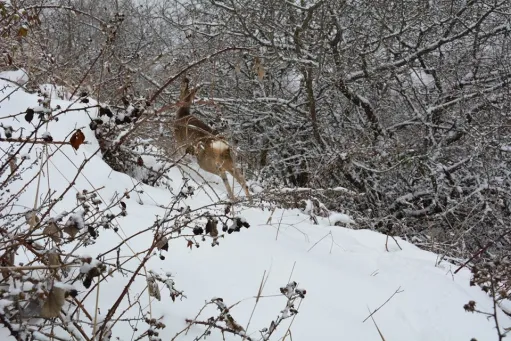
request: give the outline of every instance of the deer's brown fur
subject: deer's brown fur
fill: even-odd
[[[232,150],[226,140],[213,129],[196,117],[190,114],[190,107],[194,97],[198,89],[196,88],[189,90],[189,81],[185,77],[181,85],[180,102],[180,106],[177,111],[174,123],[174,134],[178,147],[181,153],[188,153],[196,156],[200,168],[210,173],[217,175],[222,179],[231,200],[235,200],[234,194],[228,182],[226,172],[230,173],[242,187],[248,199],[251,201],[251,197],[244,176],[236,166],[232,156]]]

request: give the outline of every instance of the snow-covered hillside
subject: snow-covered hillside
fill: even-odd
[[[493,308],[491,299],[477,287],[469,287],[470,272],[465,269],[454,275],[454,267],[444,262],[437,264],[437,256],[398,239],[399,245],[390,239],[386,252],[386,236],[366,230],[356,230],[335,226],[326,219],[319,219],[319,225],[313,225],[308,216],[299,210],[265,209],[236,207],[234,214],[245,218],[251,227],[219,238],[219,245],[211,247],[211,237],[190,248],[184,237],[171,240],[163,261],[157,252],[147,263],[146,269],[162,275],[171,273],[177,290],[183,290],[186,297],[172,301],[167,287],[160,283],[161,302],[152,297],[150,306],[145,277],[137,276],[128,294],[114,315],[122,318],[113,328],[113,337],[122,340],[135,340],[148,326],[142,322],[133,322],[136,332],[124,319],[140,317],[140,311],[162,321],[167,327],[158,333],[161,340],[172,340],[187,324],[185,319],[204,321],[219,313],[212,305],[197,315],[206,302],[219,296],[227,306],[240,302],[229,311],[254,341],[262,338],[260,330],[269,327],[285,307],[287,300],[278,290],[294,280],[307,292],[299,307],[299,313],[283,322],[270,339],[279,340],[290,329],[293,341],[328,340],[382,340],[368,314],[399,290],[373,317],[387,341],[497,340],[494,321],[482,315],[464,312],[463,306],[471,300],[476,301],[478,310],[491,312]],[[32,167],[23,170],[21,178],[8,186],[11,194],[23,188],[23,194],[5,210],[10,213],[26,212],[49,193],[55,199],[69,187],[64,197],[51,209],[51,217],[72,209],[77,205],[77,194],[85,190],[98,193],[102,209],[119,199],[127,191],[132,191],[129,197],[123,198],[127,214],[111,221],[114,228],[100,230],[96,243],[80,249],[80,255],[88,254],[93,258],[120,245],[120,262],[136,253],[137,257],[123,266],[135,271],[153,241],[154,231],[146,229],[164,216],[183,183],[183,175],[176,166],[169,171],[173,190],[149,187],[126,175],[114,171],[104,163],[98,150],[98,143],[89,127],[90,117],[95,118],[96,108],[85,111],[70,111],[49,122],[38,134],[39,139],[46,130],[55,141],[67,141],[75,129],[81,128],[88,142],[75,151],[70,145],[45,144],[27,145],[21,154],[31,158],[26,165],[38,160]],[[37,117],[29,124],[23,115],[13,116],[39,106],[37,94],[29,94],[6,81],[0,79],[0,100],[8,95],[0,104],[0,124],[14,128],[13,138],[31,132]],[[88,311],[93,315],[98,294],[98,321],[104,318],[132,277],[131,273],[114,272],[99,288],[91,285],[90,294],[78,279],[73,285]],[[210,197],[215,198],[210,189],[201,185],[200,176],[192,173],[194,194],[182,201],[181,207],[189,205],[192,210],[213,204]],[[176,340],[192,340],[204,332],[205,326],[196,325],[177,336]],[[211,186],[226,198],[220,179],[193,167],[202,177],[217,182]],[[67,108],[71,103],[52,97],[51,107]],[[62,282],[72,283],[80,268],[74,268]],[[5,161],[5,150],[14,143],[0,141],[0,154]],[[6,203],[8,197],[7,188],[1,188],[0,204]],[[108,253],[105,261],[116,264],[117,253]],[[265,280],[261,296],[256,306],[256,298],[264,273]],[[213,330],[210,340],[223,340],[220,331]],[[76,241],[65,245],[64,254],[73,251]],[[86,323],[81,323],[83,330],[90,336],[93,328]],[[0,77],[14,79],[19,76],[14,73],[2,73]],[[239,336],[226,333],[225,340],[242,340]],[[499,320],[506,326],[510,325],[509,319],[502,313]],[[9,339],[8,329],[1,329],[1,340]],[[119,204],[109,208],[115,215],[121,211]],[[28,262],[21,253],[16,256],[16,262]],[[90,321],[86,315],[80,314],[72,319]],[[93,105],[92,101],[87,104],[74,104],[73,107]],[[70,312],[76,308],[67,306],[63,310]],[[122,239],[135,235],[123,245]],[[1,184],[7,176],[7,172],[0,177]],[[4,300],[13,300],[8,294],[4,294]],[[0,226],[6,213],[1,211]],[[51,327],[44,327],[41,331],[50,332]],[[80,170],[84,160],[91,158]],[[42,340],[47,336],[35,334]]]

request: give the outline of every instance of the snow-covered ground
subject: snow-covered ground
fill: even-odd
[[[370,318],[365,321],[371,311],[383,304],[397,289],[401,290],[373,316],[385,339],[390,341],[497,340],[494,321],[482,315],[464,312],[463,306],[470,300],[477,301],[477,309],[492,312],[492,300],[478,288],[469,286],[470,272],[465,269],[454,275],[454,266],[444,262],[437,265],[437,256],[398,239],[401,249],[391,238],[385,250],[386,236],[366,230],[355,230],[331,225],[336,221],[347,222],[351,218],[335,213],[330,219],[319,219],[319,225],[313,225],[308,216],[298,210],[265,210],[238,206],[235,213],[245,218],[252,226],[220,239],[220,245],[212,247],[208,241],[190,249],[184,239],[171,240],[163,261],[156,255],[147,262],[147,269],[161,274],[172,273],[176,289],[183,290],[187,298],[171,301],[168,289],[161,286],[161,302],[153,298],[149,309],[147,292],[137,296],[146,286],[145,278],[139,276],[132,286],[130,302],[137,301],[141,304],[128,311],[122,318],[137,317],[140,307],[166,324],[159,336],[162,340],[170,340],[187,325],[185,319],[193,319],[206,302],[220,296],[227,306],[242,301],[230,310],[232,315],[245,329],[251,316],[263,274],[267,276],[261,298],[256,307],[246,333],[258,341],[261,329],[267,328],[285,306],[287,300],[278,290],[292,280],[308,291],[296,317],[285,320],[270,340],[280,340],[291,324],[292,341],[326,340],[382,340]],[[56,197],[65,190],[76,176],[75,184],[51,213],[55,215],[76,206],[76,194],[84,189],[97,192],[105,204],[135,187],[140,191],[123,200],[127,207],[127,216],[114,220],[118,233],[111,229],[101,231],[96,243],[82,250],[94,258],[99,254],[118,245],[124,238],[136,234],[152,225],[157,217],[164,215],[166,206],[174,200],[170,190],[141,185],[136,180],[109,168],[97,152],[77,176],[77,170],[85,159],[91,157],[98,149],[98,142],[89,128],[90,116],[95,118],[96,110],[89,110],[88,115],[83,111],[73,111],[60,116],[58,122],[52,121],[41,132],[47,131],[55,141],[65,141],[76,128],[81,128],[88,142],[75,151],[70,145],[48,145],[48,152],[53,155],[44,166],[41,181],[32,181],[12,210],[23,211],[33,206],[39,182],[39,197],[45,197],[50,187]],[[23,126],[24,134],[34,128],[21,117],[4,118],[22,112],[29,107],[38,107],[38,96],[16,88],[13,84],[0,80],[0,100],[10,93],[9,98],[0,103],[0,124],[14,128],[13,137],[18,137]],[[104,317],[132,276],[115,273],[99,289],[99,318]],[[121,246],[121,258],[148,249],[154,234],[148,230]],[[114,327],[113,336],[123,340],[134,340],[147,326],[140,322],[136,333],[126,323],[120,322]],[[194,195],[184,201],[193,209],[212,203],[204,189],[197,189]],[[24,178],[10,186],[11,193],[23,187],[41,168],[40,163],[22,173]],[[168,172],[175,193],[183,183],[182,174],[176,166]],[[42,143],[22,151],[34,161],[39,157],[46,159]],[[219,179],[192,166],[205,178],[217,182],[211,186],[225,198],[224,186]],[[206,329],[202,326],[192,326],[186,335],[182,334],[175,340],[192,340]],[[204,321],[218,313],[212,306],[203,311],[197,319]],[[94,312],[96,289],[84,301],[89,312]],[[74,285],[79,292],[79,300],[88,292],[78,280]],[[51,105],[66,108],[71,103],[53,98]],[[125,265],[132,269],[136,269],[140,261],[135,259]],[[2,73],[0,77],[18,79],[20,74]],[[509,318],[499,314],[503,327],[511,324]],[[222,340],[222,335],[214,330],[210,340]],[[225,340],[242,340],[239,336],[225,334]],[[0,141],[0,156],[6,149],[9,143]],[[116,312],[123,312],[129,303],[126,299]],[[2,328],[0,338],[4,341],[9,333]],[[109,255],[109,261],[115,262],[115,252]],[[74,247],[73,243],[66,246],[68,252]],[[117,214],[120,208],[116,207],[111,210]],[[190,174],[199,182],[200,176]]]

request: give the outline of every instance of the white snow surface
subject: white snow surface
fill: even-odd
[[[320,225],[313,225],[309,217],[298,210],[266,210],[238,207],[234,215],[245,218],[252,226],[219,239],[221,244],[212,248],[208,239],[198,248],[188,249],[184,239],[171,240],[165,261],[156,255],[147,262],[147,268],[164,277],[167,272],[171,273],[175,289],[184,291],[186,298],[172,302],[167,287],[160,283],[162,301],[151,300],[152,316],[166,324],[166,328],[159,331],[161,340],[170,340],[187,325],[185,319],[193,319],[205,303],[215,297],[222,297],[227,306],[243,301],[229,311],[238,323],[245,327],[249,321],[263,274],[269,276],[260,299],[246,333],[257,340],[261,338],[259,331],[269,325],[285,307],[286,299],[278,290],[294,279],[307,293],[291,326],[293,341],[328,340],[381,340],[371,319],[364,321],[371,311],[383,304],[399,287],[401,291],[373,315],[385,339],[389,341],[497,340],[493,321],[480,314],[466,313],[462,307],[470,300],[477,301],[477,309],[492,312],[492,301],[479,287],[469,287],[470,272],[464,269],[454,276],[455,267],[447,262],[436,266],[437,255],[421,250],[397,237],[400,247],[391,239],[388,244],[389,252],[385,250],[386,236],[372,231],[351,229],[335,226],[327,219],[319,219]],[[162,217],[166,205],[173,201],[172,194],[168,189],[149,187],[124,174],[113,171],[97,153],[78,176],[73,187],[53,211],[52,216],[75,208],[77,191],[99,189],[100,198],[105,202],[136,185],[142,192],[125,199],[128,215],[113,220],[119,231],[101,230],[97,243],[79,251],[93,257],[119,244],[122,238],[135,234],[153,224],[156,216]],[[75,151],[71,146],[49,145],[49,152],[55,152],[40,182],[40,193],[47,194],[49,184],[59,195],[74,177],[82,161],[98,151],[98,143],[89,127],[89,117],[84,111],[72,111],[49,123],[45,130],[51,132],[54,141],[63,141],[75,128],[82,128],[88,142]],[[3,117],[25,111],[28,106],[37,104],[37,94],[29,94],[19,89],[0,105],[0,123],[30,130],[31,126],[20,115],[18,120]],[[100,285],[99,320],[103,319],[131,277],[115,273]],[[113,327],[113,337],[131,341],[148,328],[141,322],[136,333],[126,324],[118,323]],[[134,281],[130,294],[131,301],[139,300],[144,312],[149,312],[147,291],[140,297],[136,296],[147,284],[142,276]],[[33,181],[12,210],[26,210],[34,205],[37,181]],[[127,242],[134,252],[146,250],[152,242],[153,232],[146,232]],[[203,187],[185,202],[193,209],[212,202]],[[220,179],[193,166],[205,179],[216,182],[211,186],[225,198],[226,194]],[[193,326],[177,340],[192,340],[206,330],[203,326]],[[174,167],[168,172],[174,190],[179,190],[183,175]],[[277,330],[270,340],[279,340],[286,332],[293,318],[288,318]],[[40,156],[43,147],[39,143],[31,151],[28,147],[21,152],[29,154],[31,163]],[[96,289],[84,301],[88,311],[94,312]],[[212,316],[217,316],[217,310],[212,308],[204,311],[197,319],[203,321]],[[23,176],[26,182],[39,170],[39,165],[25,171]],[[78,298],[84,297],[87,291],[79,280],[72,285],[80,292]],[[51,106],[68,107],[71,103],[53,98]],[[351,217],[339,214],[332,216],[330,220],[349,222]],[[138,316],[139,306],[126,311],[124,318]],[[511,324],[509,318],[499,313],[501,325],[507,328]],[[9,331],[0,328],[0,339],[9,340]],[[126,299],[117,310],[116,316],[126,309],[129,303]],[[11,92],[16,86],[0,80],[0,89],[7,86]],[[121,256],[132,256],[132,251],[122,245]],[[11,192],[21,188],[25,182],[19,181],[12,185]],[[136,269],[140,260],[127,262],[126,267]],[[210,340],[222,340],[222,335],[214,330]],[[225,340],[242,340],[239,336],[225,334]],[[64,252],[71,251],[75,244],[71,243]],[[97,111],[89,109],[89,113],[93,118]],[[115,262],[115,251],[110,256],[110,261]],[[90,334],[92,329],[84,325],[84,330]],[[0,308],[6,304],[7,300],[0,300]],[[190,174],[199,183],[201,177]],[[0,142],[3,151],[8,143]],[[78,275],[79,267],[70,276]]]
[[[25,70],[21,69],[17,69],[19,70],[11,71],[7,71],[0,73],[0,78],[4,78],[5,79],[1,81],[5,83],[5,80],[10,80],[18,84],[22,85],[28,82],[29,78]]]

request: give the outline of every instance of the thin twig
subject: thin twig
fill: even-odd
[[[382,341],[385,341],[385,339],[383,335],[375,321],[371,313],[370,317],[372,320],[380,336]],[[369,306],[368,309],[370,312]]]
[[[372,318],[372,314],[373,315],[378,311],[387,303],[393,298],[396,294],[401,293],[404,291],[399,289],[401,289],[401,287],[398,287],[398,288],[385,302],[372,312],[370,312],[370,315],[363,320],[363,324],[367,319]]]
[[[55,141],[35,140],[31,139],[13,138],[0,138],[0,142],[19,143],[37,144],[52,145],[71,145],[71,143],[67,141]],[[85,141],[84,140],[83,144],[89,144],[89,142]]]
[[[249,326],[251,322],[253,315],[257,306],[261,296],[266,282],[265,280],[266,270],[265,270],[261,279],[260,285],[257,293],[256,300],[254,305],[250,316],[247,324],[245,328],[246,331],[248,331]]]
[[[332,236],[331,230],[329,233],[324,236],[310,247],[307,251],[307,252],[311,251],[314,247],[324,239],[329,236]]]

